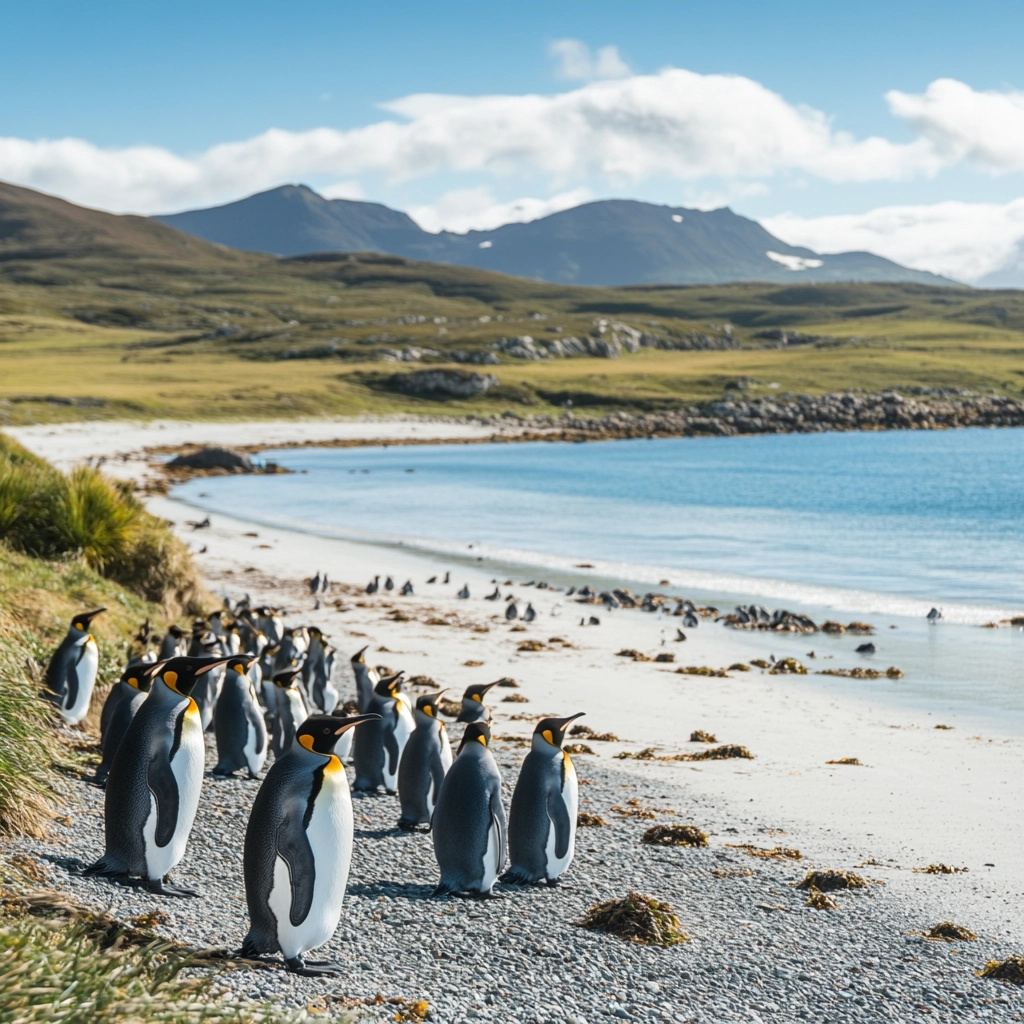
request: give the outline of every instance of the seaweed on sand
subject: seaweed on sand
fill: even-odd
[[[575,737],[579,737],[596,741],[609,742],[618,742],[618,737],[614,734],[609,732],[605,733],[599,733],[585,725],[575,725],[570,730],[569,735]]]
[[[704,831],[693,825],[655,825],[646,830],[641,839],[642,843],[651,845],[666,846],[708,847],[708,837]]]
[[[517,647],[517,651],[524,652],[539,652],[547,649],[542,641],[536,640],[526,640],[519,643]]]
[[[530,702],[528,698],[519,694],[510,694],[502,699],[502,703],[525,703]]]
[[[962,867],[951,866],[943,863],[933,863],[924,868],[914,868],[913,871],[932,875],[950,875],[954,874],[965,873],[969,870],[966,866]]]
[[[659,758],[656,752],[657,748],[649,747],[638,752],[622,751],[615,755],[615,759],[657,760]]]
[[[657,812],[651,809],[643,807],[636,798],[632,798],[627,801],[626,806],[612,805],[611,810],[623,817],[636,818],[648,820],[654,820],[657,816]]]
[[[623,938],[635,943],[668,947],[688,941],[689,937],[682,929],[670,905],[631,890],[625,898],[607,901],[594,905],[577,924],[587,929],[603,931]]]
[[[562,747],[566,753],[580,755],[589,755],[598,756],[594,750],[586,744],[582,743],[572,743]]]
[[[818,910],[839,910],[839,905],[830,897],[816,888],[810,888],[806,902],[806,906]]]
[[[607,823],[603,818],[596,814],[580,810],[577,814],[577,827],[598,827],[607,825]]]
[[[869,884],[867,880],[853,872],[838,870],[813,870],[808,872],[805,878],[796,887],[808,891],[815,889],[821,892],[867,888]]]
[[[926,938],[950,942],[955,941],[973,941],[977,940],[977,935],[966,928],[949,921],[944,921],[935,925],[925,934]]]
[[[763,859],[788,860],[798,861],[803,859],[801,852],[797,849],[778,846],[771,848],[761,848],[748,844],[726,844],[731,848],[738,849],[750,856]]]
[[[704,730],[694,730],[690,736],[690,742],[709,743],[716,743],[717,739],[715,735]]]
[[[805,666],[796,659],[791,657],[788,657],[775,662],[768,674],[799,674],[803,675],[807,674],[807,670]]]
[[[692,753],[673,755],[672,760],[692,761],[737,759],[754,759],[754,755],[744,746],[735,744],[723,745]],[[706,742],[713,742],[713,737]]]
[[[678,674],[723,678],[728,678],[725,669],[714,669],[708,666],[687,666],[676,669]]]
[[[1024,956],[1014,955],[1002,961],[995,960],[989,961],[978,976],[1009,982],[1016,985],[1024,985]]]
[[[617,651],[617,656],[629,658],[634,661],[647,662],[652,660],[649,656],[635,649],[625,648]]]
[[[826,761],[826,764],[833,765],[863,766],[857,757],[844,757],[846,758],[834,759]]]

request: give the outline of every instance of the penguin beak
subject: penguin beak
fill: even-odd
[[[496,681],[491,683],[483,685],[479,688],[480,693],[481,697],[485,695],[492,688],[498,685],[498,681]]]
[[[564,732],[567,727],[574,721],[579,718],[585,716],[585,713],[581,712],[560,720],[555,720],[559,722],[559,731]]]
[[[93,618],[106,611],[105,606],[89,613],[86,613],[77,617],[78,619],[83,620],[86,624],[90,623]]]
[[[258,660],[258,655],[246,654],[240,654],[230,658],[231,662],[242,667],[243,671],[247,670],[252,664]]]
[[[339,720],[339,725],[335,732],[335,736],[340,736],[351,728],[369,721],[380,721],[382,716],[374,714],[365,714],[361,715]]]
[[[367,645],[359,651],[354,655],[353,655],[351,659],[353,663],[365,663],[365,652],[368,648],[369,645]]]
[[[193,674],[197,677],[202,675],[221,665],[227,664],[230,661],[235,660],[235,657],[222,657],[215,659],[211,662],[202,666]]]

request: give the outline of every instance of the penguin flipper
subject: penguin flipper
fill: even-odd
[[[69,709],[74,707],[78,698],[78,683],[77,666],[85,650],[85,645],[82,645],[82,652],[77,660],[69,658],[65,660],[64,687],[61,696],[61,706]]]
[[[179,796],[177,783],[169,761],[158,753],[151,758],[147,772],[147,785],[156,802],[157,818],[155,833],[155,842],[158,847],[165,847],[171,842],[177,826],[179,811]]]
[[[383,733],[384,748],[387,758],[388,774],[393,777],[397,775],[400,759],[400,753],[397,740],[393,728],[384,728]],[[399,717],[396,705],[395,720],[396,725]]]
[[[553,789],[549,792],[547,803],[547,812],[555,831],[555,856],[559,859],[565,857],[568,851],[571,834],[571,823],[565,802],[560,791]]]
[[[277,832],[277,853],[285,862],[288,868],[291,887],[291,903],[289,916],[292,927],[298,927],[304,922],[312,906],[316,872],[315,859],[305,829],[302,808],[292,807],[283,818]]]

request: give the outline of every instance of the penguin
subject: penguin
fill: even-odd
[[[327,643],[322,631],[315,627],[308,627],[309,645],[306,657],[302,665],[302,677],[307,702],[317,713],[332,714],[339,700],[339,693],[332,680],[335,650]]]
[[[435,694],[419,697],[413,712],[416,727],[406,743],[399,766],[398,779],[398,792],[401,810],[398,826],[403,829],[412,829],[419,825],[429,824],[443,778],[452,764],[453,755],[444,723],[439,719],[437,702],[444,690]]]
[[[281,614],[277,609],[264,606],[256,609],[256,623],[260,631],[265,635],[272,646],[279,644],[284,637],[284,626]]]
[[[685,612],[683,624],[685,628],[694,629],[699,626],[699,620],[693,612]]]
[[[685,642],[687,639],[686,634],[681,629],[677,628],[676,633],[675,642]]]
[[[405,694],[400,688],[402,673],[394,676],[380,680],[375,689],[367,711],[379,717],[380,721],[372,724],[354,734],[352,749],[356,777],[353,786],[354,790],[375,793],[381,785],[390,796],[397,792],[399,767],[408,738],[416,726]]]
[[[321,584],[321,575],[318,570],[316,574],[308,583],[310,593],[314,595],[318,592]]]
[[[380,582],[379,584],[380,576],[378,575],[367,585],[365,593],[370,594],[378,593]]]
[[[474,722],[467,726],[456,757],[441,785],[431,822],[434,851],[440,871],[440,880],[434,895],[467,893],[483,897],[491,896],[493,886],[505,862],[506,820],[501,798],[501,779],[498,767],[488,747],[491,732],[485,722]]]
[[[490,594],[486,595],[485,599],[491,601],[496,601],[501,599],[501,593],[499,587],[496,586],[494,591]]]
[[[188,647],[183,641],[185,634],[183,630],[175,624],[171,624],[161,643],[158,657],[158,661],[165,661],[175,657],[185,656]]]
[[[105,852],[100,859],[86,869],[84,874],[126,879],[141,878],[149,891],[157,895],[194,896],[195,892],[168,884],[167,875],[183,857],[199,803],[205,759],[205,747],[199,710],[190,693],[202,677],[225,663],[227,658],[172,658],[155,673],[149,696],[140,705],[113,759],[107,782],[105,805]]]
[[[470,596],[470,590],[468,584],[465,584],[463,588],[458,592],[457,597],[461,599],[468,599]]]
[[[514,599],[508,600],[505,614],[506,620],[511,621],[515,620],[518,616],[518,610],[517,605]]]
[[[386,578],[384,586],[385,590],[389,592],[393,590],[395,586],[393,579],[389,574]]]
[[[309,644],[309,633],[305,627],[293,627],[285,630],[282,638],[274,655],[273,666],[274,673],[288,668],[301,666],[307,655]]]
[[[204,731],[208,729],[212,721],[217,700],[223,680],[223,671],[213,671],[200,679],[191,695],[199,709]],[[219,644],[215,634],[207,628],[205,620],[197,619],[194,624],[187,657],[217,656],[219,652]]]
[[[46,670],[44,696],[57,706],[65,722],[71,726],[76,726],[83,720],[88,712],[99,666],[99,651],[96,641],[89,632],[89,626],[92,620],[107,609],[101,608],[94,611],[80,614],[73,618],[66,635],[53,654]]]
[[[367,664],[365,660],[365,653],[369,646],[365,646],[352,656],[350,660],[355,678],[357,695],[357,705],[360,713],[366,712],[373,697],[374,690],[381,679],[375,669]]]
[[[403,585],[400,592],[401,596],[413,596],[414,592],[413,586],[411,580],[407,580]]]
[[[508,823],[509,869],[502,877],[503,881],[524,884],[546,882],[550,887],[556,884],[573,859],[578,807],[578,781],[572,761],[562,747],[567,727],[584,713],[580,713],[564,718],[545,718],[535,727],[531,749],[523,762],[512,798]]]
[[[531,603],[528,603],[527,608],[522,617],[523,621],[528,622],[533,622],[536,618],[537,614]]]
[[[329,580],[326,572],[322,575],[321,586],[321,593],[327,593],[330,589],[331,584]]]
[[[128,728],[139,708],[148,695],[153,675],[162,668],[162,663],[145,663],[139,662],[126,668],[119,681],[113,686],[103,709],[104,715],[108,715],[105,727],[101,724],[101,745],[102,757],[92,781],[99,785],[105,784],[112,762]]]
[[[450,571],[446,571],[443,581],[444,584],[449,584],[450,582]]]
[[[353,843],[352,805],[346,773],[334,750],[340,737],[356,726],[375,720],[375,716],[365,715],[353,717],[311,716],[300,726],[288,751],[271,766],[254,802],[244,838],[243,869],[250,924],[240,955],[247,958],[280,951],[288,971],[309,977],[338,973],[329,964],[304,961],[304,953],[329,941],[338,924],[350,866]]]
[[[483,704],[483,698],[491,688],[498,685],[497,681],[487,684],[474,684],[466,688],[462,700],[462,706],[456,721],[466,723],[480,721],[488,722],[490,718],[490,709]]]
[[[275,709],[272,726],[271,748],[276,758],[282,757],[290,748],[298,727],[309,716],[300,690],[295,680],[299,672],[298,668],[290,668],[275,673],[272,678],[275,698]]]
[[[254,684],[248,673],[249,666],[256,660],[256,655],[235,655],[228,663],[224,681],[217,703],[214,721],[218,760],[212,771],[213,777],[225,777],[243,768],[247,770],[250,779],[256,779],[265,762],[268,748],[267,731]]]
[[[435,575],[427,579],[427,584],[435,584],[437,581],[437,576]]]

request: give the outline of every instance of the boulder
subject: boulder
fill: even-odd
[[[217,446],[208,446],[191,453],[178,455],[167,464],[169,468],[180,468],[196,470],[222,470],[232,473],[252,473],[257,470],[248,455],[229,448]]]
[[[392,378],[392,386],[397,390],[407,394],[432,398],[472,398],[499,384],[498,378],[494,375],[454,370],[430,369],[415,372],[411,374],[400,374]]]

